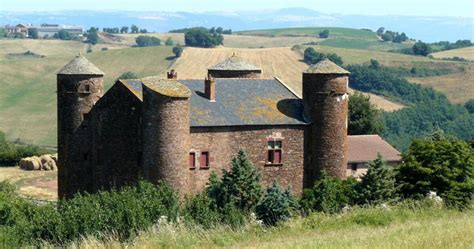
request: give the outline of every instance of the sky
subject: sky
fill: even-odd
[[[69,10],[117,10],[156,11],[186,11],[190,12],[223,11],[262,10],[266,10],[299,7],[312,9],[323,13],[334,14],[386,15],[434,16],[447,16],[474,17],[474,0],[394,0],[390,1],[378,0],[197,0],[199,1],[185,0],[96,0],[0,0],[0,11],[46,11]]]

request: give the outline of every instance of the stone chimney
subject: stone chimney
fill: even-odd
[[[212,102],[213,102],[217,101],[215,99],[215,80],[211,75],[207,75],[209,76],[205,79],[205,89],[204,89],[206,97]]]
[[[167,72],[167,79],[170,79],[177,80],[177,73],[173,68],[171,71]]]

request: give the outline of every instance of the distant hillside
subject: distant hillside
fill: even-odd
[[[450,50],[443,51],[431,54],[433,57],[438,58],[451,58],[456,57],[463,58],[467,60],[474,61],[474,46],[470,46],[472,47],[468,47]]]
[[[357,29],[366,28],[374,30],[382,26],[388,29],[404,32],[410,37],[429,42],[434,42],[443,40],[454,41],[458,39],[469,39],[474,40],[474,23],[473,18],[461,17],[438,17],[382,15],[378,16],[370,15],[347,15],[322,13],[316,10],[300,8],[288,8],[276,10],[270,10],[211,12],[197,12],[133,11],[90,11],[86,10],[43,12],[14,12],[0,11],[0,24],[33,23],[56,23],[81,25],[87,28],[92,26],[97,27],[118,27],[135,24],[150,31],[165,32],[175,29],[198,26],[212,27],[219,26],[236,31],[275,28],[300,27],[344,27]]]

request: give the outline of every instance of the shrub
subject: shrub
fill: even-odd
[[[315,64],[325,59],[328,59],[340,66],[342,66],[343,62],[342,58],[338,56],[338,55],[334,53],[330,54],[325,54],[317,52],[314,48],[310,47],[309,47],[305,49],[304,54],[304,61],[308,64]]]
[[[103,51],[108,51],[108,48],[106,47],[104,47],[100,50]]]
[[[474,114],[474,99],[471,99],[465,103],[464,106],[468,111],[470,114]]]
[[[145,36],[141,35],[141,36],[136,37],[135,41],[136,41],[137,46],[141,47],[154,46],[159,46],[161,45],[161,41],[159,38],[150,36]]]
[[[330,33],[328,29],[324,29],[323,31],[319,32],[319,37],[322,38],[327,38],[329,37],[329,33]]]
[[[171,37],[168,37],[165,42],[165,45],[168,46],[173,46],[174,44],[174,43]]]
[[[287,190],[283,191],[279,185],[274,181],[271,186],[268,187],[265,195],[258,205],[256,207],[256,213],[258,218],[262,220],[265,224],[270,225],[274,225],[279,222],[287,220],[297,213],[299,206],[297,202],[294,198],[289,188]]]
[[[392,168],[386,165],[386,163],[382,158],[379,153],[377,157],[374,161],[369,162],[368,166],[368,170],[366,174],[361,177],[361,181],[358,187],[358,202],[361,204],[368,204],[375,205],[396,200],[397,194],[397,189],[395,185],[395,176]]]
[[[401,188],[401,192],[404,197],[417,198],[422,198],[431,191],[435,191],[439,196],[443,198],[447,205],[452,207],[463,208],[468,207],[473,196],[474,188],[474,153],[469,144],[461,140],[451,139],[436,136],[430,139],[415,140],[410,146],[407,154],[403,155],[403,159],[404,163],[399,167],[397,177],[397,183]]]
[[[305,189],[303,193],[302,197],[300,201],[301,205],[305,211],[317,211],[329,213],[336,213],[341,211],[343,207],[351,203],[350,195],[352,194],[353,181],[346,183],[345,181],[329,176],[324,172],[323,172],[320,179],[316,183],[313,189]]]
[[[201,225],[205,228],[209,228],[219,223],[222,218],[222,216],[217,210],[214,205],[213,201],[208,197],[207,193],[203,192],[191,197],[186,198],[185,204],[183,212],[186,220],[191,220],[195,223]]]
[[[415,55],[419,55],[426,56],[432,52],[432,48],[427,44],[420,41],[419,41],[413,45],[412,50]]]
[[[183,48],[180,46],[176,46],[174,47],[173,47],[172,51],[175,55],[175,57],[178,57],[176,58],[180,57],[183,51]]]

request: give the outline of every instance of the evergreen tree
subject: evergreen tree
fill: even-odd
[[[351,202],[348,195],[347,186],[344,181],[328,175],[323,171],[320,178],[316,183],[312,189],[307,189],[305,190],[301,199],[301,205],[304,209],[309,210],[331,213],[336,213],[342,210],[343,206],[350,204]]]
[[[280,221],[285,221],[292,217],[298,210],[299,206],[291,193],[291,191],[288,187],[284,192],[276,181],[274,181],[271,186],[268,187],[265,195],[261,201],[256,207],[256,213],[258,218],[262,220],[265,224],[270,225],[274,225]]]
[[[381,134],[383,130],[383,120],[381,114],[382,112],[374,105],[370,103],[370,97],[364,95],[360,93],[356,93],[349,97],[349,116],[348,133],[351,135],[379,134]]]
[[[359,198],[359,203],[364,204],[379,204],[396,200],[397,196],[397,189],[395,183],[395,177],[393,169],[387,165],[379,153],[377,157],[374,161],[369,162],[368,169],[367,173],[361,177],[361,181],[358,187]]]
[[[246,154],[243,150],[239,150],[238,155],[232,159],[232,167],[230,171],[223,170],[222,183],[226,194],[229,195],[229,199],[236,207],[246,211],[253,209],[257,204],[262,194],[261,179],[261,175],[249,160]]]

